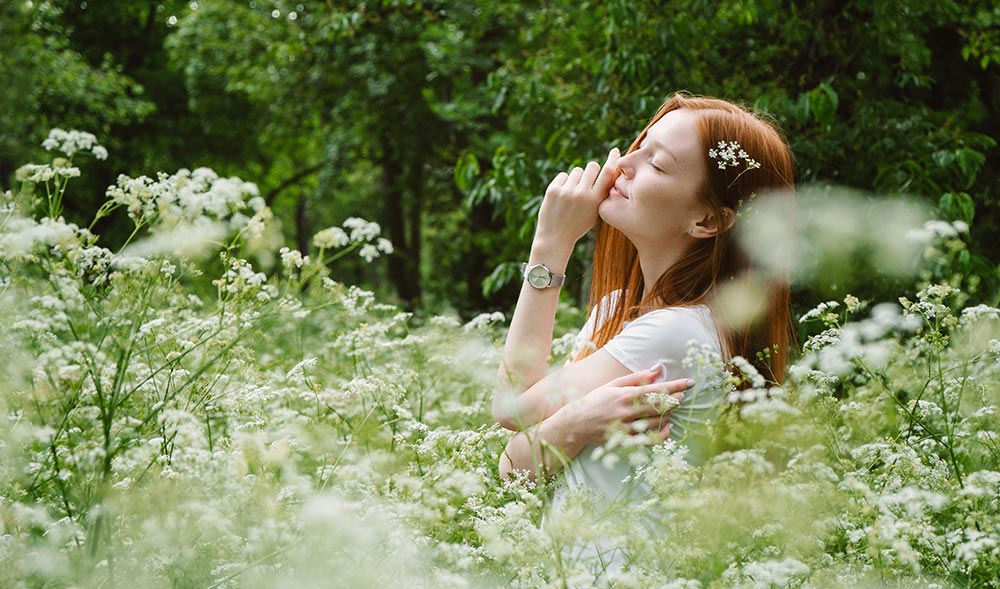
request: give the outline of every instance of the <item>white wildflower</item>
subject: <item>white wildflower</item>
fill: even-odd
[[[345,231],[339,227],[330,227],[315,234],[313,238],[313,245],[321,249],[329,249],[343,247],[349,243],[350,239]]]
[[[819,320],[828,324],[838,322],[838,314],[832,311],[841,305],[838,301],[827,301],[818,305],[814,308],[802,315],[799,320],[800,324],[815,320]]]
[[[293,250],[287,247],[282,247],[279,251],[283,266],[288,270],[301,268],[309,262],[309,256],[303,256],[302,253],[297,250]]]
[[[343,226],[350,230],[350,240],[358,242],[366,241],[371,241],[375,239],[380,235],[381,229],[377,223],[367,221],[363,219],[355,217],[350,217],[344,221]]]
[[[862,301],[853,295],[847,295],[844,300],[845,305],[848,313],[855,313],[861,310],[866,306],[868,302]]]
[[[47,182],[53,179],[55,176],[54,170],[49,165],[39,164],[26,164],[17,169],[15,173],[15,179],[20,182],[38,183]]]
[[[992,320],[1000,319],[1000,309],[983,304],[966,308],[962,310],[961,319],[961,323],[970,323],[984,318]]]
[[[764,378],[750,362],[741,356],[735,356],[730,361],[731,365],[740,372],[744,380],[750,383],[752,387],[760,389],[767,385]]]
[[[709,149],[708,154],[709,158],[718,160],[718,168],[724,170],[728,168],[734,168],[744,164],[747,169],[759,168],[760,164],[748,155],[746,151],[742,149],[739,143],[735,141],[728,142],[720,141],[716,149]]]
[[[108,154],[107,149],[98,144],[96,136],[90,133],[72,130],[66,131],[57,128],[50,131],[47,138],[42,143],[42,147],[48,151],[58,150],[70,158],[79,151],[89,151],[98,159],[105,160]]]
[[[307,357],[298,363],[286,373],[286,379],[298,384],[302,384],[307,376],[307,371],[312,370],[316,365],[318,360],[314,357]]]
[[[210,253],[216,250],[228,230],[223,223],[213,221],[201,216],[196,222],[179,224],[165,231],[156,233],[129,245],[123,250],[124,254],[146,257],[154,257],[160,255],[167,255],[179,257],[196,257]]]
[[[963,221],[954,221],[950,223],[941,220],[933,219],[925,222],[922,227],[909,230],[906,234],[907,239],[911,240],[918,243],[928,244],[937,239],[946,239],[958,237],[961,234],[968,234],[969,230],[968,224]]]
[[[492,313],[482,313],[478,315],[463,326],[463,330],[468,331],[481,330],[494,323],[501,323],[505,321],[505,317],[503,313],[499,312],[494,312]]]
[[[810,574],[811,570],[809,566],[796,559],[790,557],[780,560],[773,560],[753,561],[746,563],[741,566],[734,564],[724,571],[722,577],[723,585],[729,587],[738,587],[750,589],[770,589],[774,587],[786,587],[797,585]]]
[[[359,256],[369,262],[373,261],[374,259],[379,257],[380,255],[379,251],[376,246],[370,244],[366,244],[359,250]]]

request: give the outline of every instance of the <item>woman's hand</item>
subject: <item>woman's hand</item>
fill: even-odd
[[[659,429],[659,441],[665,440],[669,436],[670,426],[667,421],[670,411],[683,400],[683,391],[694,385],[694,381],[686,378],[658,383],[651,383],[663,368],[659,365],[653,369],[634,373],[613,380],[562,408],[566,424],[571,424],[572,432],[578,444],[602,444],[616,427],[626,427],[636,433],[641,433],[652,427]]]
[[[596,224],[599,204],[607,197],[616,177],[619,149],[613,148],[603,166],[593,161],[589,162],[585,168],[575,167],[569,173],[563,172],[557,175],[548,186],[539,211],[537,228],[535,238],[548,244],[570,248]]]

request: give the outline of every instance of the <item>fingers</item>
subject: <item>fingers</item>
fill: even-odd
[[[546,191],[547,193],[554,189],[558,188],[562,186],[568,181],[569,175],[565,172],[561,172],[556,175],[550,183]]]
[[[611,150],[605,163],[601,168],[599,174],[595,179],[593,185],[602,192],[609,191],[617,176],[618,167],[617,165],[620,158],[620,153],[617,147]]]
[[[667,394],[680,393],[693,387],[696,382],[692,379],[678,379],[657,383],[639,385],[636,395],[639,396],[650,393],[656,393]]]
[[[594,185],[599,173],[602,169],[601,165],[591,160],[586,166],[580,179],[581,184],[585,187],[592,187]]]
[[[564,186],[568,188],[579,186],[586,188],[596,187],[602,192],[609,190],[617,174],[617,163],[620,158],[619,148],[613,148],[610,152],[603,166],[595,161],[588,162],[584,168],[578,166],[573,168],[569,173],[561,172],[550,182],[549,189]]]
[[[645,385],[652,382],[659,374],[662,370],[662,365],[658,364],[648,370],[634,372],[624,376],[611,380],[607,386],[620,387],[625,387],[641,385]]]

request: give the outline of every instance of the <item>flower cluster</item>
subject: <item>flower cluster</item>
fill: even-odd
[[[67,131],[58,128],[51,130],[42,144],[43,148],[49,151],[57,150],[71,158],[78,152],[90,152],[96,159],[103,160],[107,159],[108,153],[106,148],[98,144],[96,136],[90,133],[73,130]]]
[[[350,246],[348,250],[339,255],[360,247],[359,255],[369,263],[382,254],[391,254],[394,250],[391,242],[387,239],[380,237],[381,229],[378,223],[372,222],[356,217],[348,217],[341,227],[333,226],[316,233],[313,238],[313,245],[322,251]]]
[[[709,149],[708,154],[709,158],[717,161],[718,169],[725,170],[725,169],[734,168],[744,165],[745,167],[744,171],[761,167],[760,163],[750,157],[737,141],[720,141],[716,148]]]
[[[124,207],[131,218],[137,222],[144,223],[156,218],[158,227],[171,228],[181,224],[190,223],[200,218],[230,219],[234,229],[240,229],[252,221],[243,213],[249,209],[250,214],[260,215],[266,208],[256,185],[236,178],[221,178],[209,168],[198,168],[193,171],[183,169],[172,175],[161,173],[154,179],[146,176],[134,178],[120,174],[116,183],[106,190],[111,204],[109,208]]]

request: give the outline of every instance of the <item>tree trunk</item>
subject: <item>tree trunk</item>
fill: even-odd
[[[420,238],[419,225],[419,207],[412,207],[409,216],[406,211],[404,188],[401,180],[400,165],[384,152],[379,164],[382,170],[383,200],[383,220],[388,233],[388,238],[394,246],[394,251],[388,258],[388,276],[398,295],[408,306],[416,303],[420,296],[419,267],[419,250],[415,245],[413,236],[419,245]],[[412,209],[417,211],[416,231],[413,228]],[[407,221],[411,223],[410,232],[407,231]]]
[[[298,250],[304,254],[308,252],[309,244],[310,230],[307,212],[307,198],[305,192],[300,192],[296,204],[295,215],[296,237],[296,243]]]

